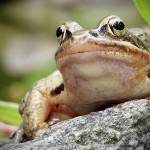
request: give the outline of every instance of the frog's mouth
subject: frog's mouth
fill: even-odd
[[[79,102],[85,104],[87,100],[89,104],[89,100],[93,102],[97,101],[97,98],[100,97],[101,101],[109,100],[128,99],[137,98],[137,93],[140,93],[140,95],[147,95],[148,90],[141,90],[144,89],[148,89],[147,84],[145,81],[147,76],[147,67],[150,62],[150,58],[149,53],[140,49],[133,45],[126,43],[128,42],[112,43],[107,44],[102,41],[95,42],[89,41],[85,43],[78,43],[71,45],[66,45],[66,50],[61,49],[62,53],[56,55],[57,65],[59,69],[62,74],[65,86],[69,92],[77,97],[82,101]]]
[[[107,57],[109,57],[117,59],[128,59],[129,62],[129,57],[138,58],[136,57],[140,58],[141,62],[143,60],[148,60],[148,62],[150,58],[149,53],[148,51],[141,49],[134,45],[129,42],[120,40],[118,39],[111,39],[109,40],[103,37],[102,38],[98,38],[80,39],[82,38],[76,39],[72,38],[62,44],[60,48],[58,50],[55,56],[57,60],[62,57],[69,55],[80,53],[91,52],[98,51],[103,55]]]
[[[61,60],[66,60],[67,57],[71,63],[73,61],[75,62],[82,61],[86,62],[92,60],[89,58],[93,58],[93,60],[97,60],[94,58],[99,57],[99,59],[104,58],[111,59],[122,62],[130,63],[134,65],[138,65],[142,64],[147,65],[145,64],[150,64],[150,55],[148,51],[143,50],[128,42],[124,41],[110,40],[110,41],[107,39],[94,39],[94,40],[89,38],[89,39],[84,40],[80,39],[76,40],[71,39],[62,44],[61,46],[58,50],[55,56],[58,67],[64,64],[63,63]],[[82,42],[79,41],[81,40]],[[87,56],[87,60],[86,58]]]

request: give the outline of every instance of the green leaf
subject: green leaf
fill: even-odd
[[[146,20],[149,25],[150,25],[150,0],[133,0],[137,8],[144,19]]]
[[[15,103],[0,101],[0,121],[7,122],[5,123],[17,125],[21,124],[22,120],[19,114],[18,109],[19,105]]]

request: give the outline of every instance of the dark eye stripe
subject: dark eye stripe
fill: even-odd
[[[51,94],[50,92],[51,96],[54,96],[59,95],[63,90],[64,92],[64,84],[63,83],[61,84],[57,87],[55,89],[51,90]]]

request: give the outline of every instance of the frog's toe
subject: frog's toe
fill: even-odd
[[[14,139],[14,142],[17,143],[22,143],[28,141],[29,139],[26,135],[22,127],[22,125],[8,137],[11,139]]]

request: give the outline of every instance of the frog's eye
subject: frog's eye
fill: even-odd
[[[63,26],[58,27],[56,31],[56,36],[58,41],[61,42],[65,39],[66,33],[66,29],[65,25],[61,25]]]
[[[121,19],[119,18],[112,18],[108,21],[107,25],[107,29],[108,33],[109,33],[114,36],[120,36],[118,37],[123,36],[124,36],[126,31],[125,29],[125,25]]]

